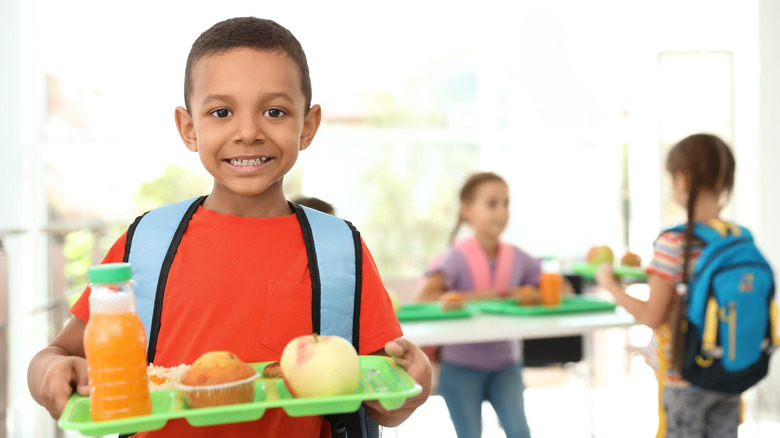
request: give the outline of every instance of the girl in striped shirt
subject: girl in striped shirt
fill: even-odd
[[[666,167],[671,178],[673,199],[688,211],[686,232],[665,231],[654,241],[654,256],[647,269],[650,292],[647,302],[630,296],[613,274],[611,265],[605,264],[596,271],[596,282],[614,295],[618,303],[635,316],[638,321],[654,329],[653,343],[656,347],[660,396],[658,437],[736,437],[739,422],[740,402],[739,395],[714,392],[692,386],[681,377],[679,370],[682,357],[681,332],[682,299],[687,281],[692,273],[704,243],[693,236],[693,223],[698,222],[722,231],[730,225],[720,220],[720,213],[733,189],[735,162],[731,149],[718,137],[707,134],[695,134],[684,139],[672,148],[667,156]]]

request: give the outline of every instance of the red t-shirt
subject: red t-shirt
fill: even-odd
[[[295,215],[267,218],[245,217],[223,214],[199,207],[186,229],[171,267],[165,292],[154,365],[169,367],[192,362],[205,352],[216,350],[232,351],[245,362],[278,361],[285,344],[294,337],[312,333],[311,308],[311,281],[302,231]],[[288,417],[282,409],[268,409],[259,421],[216,426],[192,427],[183,419],[169,421],[164,429],[138,434],[145,437],[170,436],[211,436],[230,437],[263,436],[310,437],[319,435],[324,421],[322,417]],[[363,262],[359,354],[364,355],[382,349],[386,343],[402,335],[401,329],[372,257],[363,244]],[[84,321],[89,319],[89,287],[70,310],[73,315]],[[119,262],[123,259],[126,235],[122,235],[107,253],[103,263]]]

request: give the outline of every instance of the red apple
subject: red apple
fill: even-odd
[[[613,252],[610,247],[604,245],[592,247],[588,252],[586,257],[586,261],[591,264],[600,264],[604,262],[612,264],[614,260],[614,256]]]
[[[290,392],[295,397],[326,397],[354,393],[358,388],[360,373],[360,365],[357,353],[350,342],[340,336],[321,336],[315,334],[296,337],[287,344],[281,356],[280,365],[285,384]]]

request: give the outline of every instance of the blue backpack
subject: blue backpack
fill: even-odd
[[[352,342],[355,349],[359,351],[360,298],[362,290],[362,244],[359,232],[348,221],[299,205],[290,203],[301,226],[304,238],[312,284],[312,310],[310,315],[314,332],[326,335],[338,335]],[[164,296],[168,273],[183,235],[190,220],[207,196],[203,196],[167,205],[152,210],[137,218],[127,231],[124,261],[132,264],[137,311],[147,333],[147,361],[152,364],[155,356]],[[362,407],[357,412],[350,414],[327,415],[333,437],[376,437],[380,434],[378,426]]]
[[[755,245],[751,233],[743,227],[734,227],[723,236],[713,228],[696,223],[692,234],[706,243],[690,278],[684,301],[685,307],[683,325],[684,348],[681,373],[684,379],[701,388],[726,393],[739,394],[759,381],[767,374],[769,358],[773,347],[777,321],[777,312],[774,302],[775,285],[772,269]],[[671,230],[685,233],[685,224]]]

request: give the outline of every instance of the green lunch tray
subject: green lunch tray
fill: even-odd
[[[163,428],[169,419],[184,418],[193,426],[204,426],[257,420],[264,415],[266,409],[281,408],[291,417],[356,412],[364,401],[377,400],[386,410],[398,409],[406,399],[421,393],[422,388],[408,373],[389,358],[381,356],[359,356],[361,369],[360,383],[357,391],[352,394],[328,397],[294,398],[289,392],[282,379],[258,378],[255,382],[255,396],[252,402],[232,405],[192,409],[188,408],[183,391],[174,389],[151,392],[152,413],[148,415],[96,422],[91,421],[89,413],[89,398],[76,395],[71,396],[58,422],[60,428],[80,431],[83,435],[96,436],[118,433],[124,434]],[[262,375],[263,369],[269,362],[250,364]]]
[[[644,268],[631,266],[618,265],[613,267],[614,275],[619,278],[641,281],[646,281],[646,273]],[[571,263],[570,268],[572,272],[590,280],[594,279],[596,271],[600,265],[583,262]]]
[[[532,316],[599,311],[614,310],[616,306],[614,303],[596,298],[577,296],[571,296],[567,297],[563,297],[561,304],[555,306],[535,305],[519,305],[516,300],[512,299],[489,300],[472,302],[480,311],[486,313],[501,314],[523,316]]]
[[[441,304],[437,302],[427,302],[425,303],[404,304],[396,314],[398,320],[402,322],[407,321],[432,320],[459,318],[469,318],[475,311],[468,305],[460,309],[445,310],[441,308]]]

